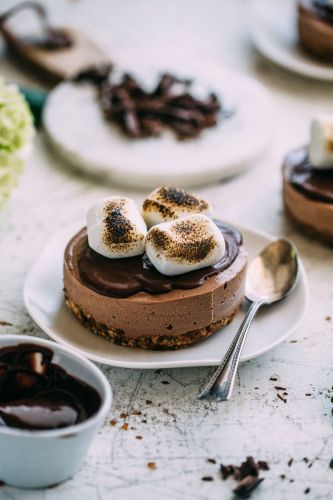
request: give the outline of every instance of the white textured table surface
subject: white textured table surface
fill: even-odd
[[[253,498],[277,500],[302,498],[332,499],[333,470],[328,467],[333,454],[333,441],[330,392],[333,380],[333,254],[331,250],[297,233],[283,216],[280,191],[280,165],[284,152],[306,141],[309,121],[315,112],[333,110],[333,86],[299,78],[269,65],[255,54],[248,39],[244,3],[240,1],[202,0],[121,2],[116,0],[59,0],[48,4],[58,22],[77,25],[92,33],[106,45],[115,59],[133,46],[148,50],[147,36],[163,50],[182,50],[187,57],[206,56],[255,76],[271,90],[276,102],[275,135],[271,150],[253,170],[238,178],[200,190],[201,194],[210,198],[226,217],[276,234],[289,236],[297,245],[307,270],[311,297],[309,310],[304,322],[291,339],[267,354],[241,366],[232,401],[224,404],[207,404],[196,401],[197,392],[212,372],[212,368],[145,371],[110,368],[104,369],[114,390],[114,403],[109,418],[118,420],[115,426],[107,424],[96,438],[82,469],[73,479],[56,488],[42,491],[21,491],[6,487],[0,487],[0,499],[130,499],[227,499],[232,497],[233,480],[221,481],[218,463],[239,463],[248,455],[269,461],[270,470],[264,474],[266,479],[254,493]],[[0,219],[0,332],[45,336],[28,316],[22,303],[22,287],[27,271],[49,237],[65,224],[80,218],[92,201],[99,197],[116,192],[116,188],[93,184],[87,179],[70,173],[48,149],[42,133],[37,138],[35,151],[20,182],[20,186]],[[10,79],[30,84],[37,83],[3,60],[0,71]],[[276,384],[287,387],[287,404],[277,398]],[[147,462],[156,462],[156,471],[147,467]],[[126,193],[138,199],[143,197],[142,193]],[[213,476],[213,482],[204,482],[201,477]],[[1,9],[15,2],[1,1]],[[206,458],[216,458],[217,465],[208,463]],[[127,431],[120,429],[126,421],[129,425]],[[290,458],[295,459],[291,466],[286,465]],[[143,415],[133,415],[133,411],[141,411]]]

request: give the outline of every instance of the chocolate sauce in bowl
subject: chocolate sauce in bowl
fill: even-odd
[[[327,203],[333,203],[333,169],[323,170],[325,169],[316,169],[310,162],[308,154],[308,150],[305,146],[288,154],[284,162],[284,174],[288,182],[294,186],[299,191],[311,199]]]
[[[169,292],[173,289],[190,289],[198,287],[209,277],[217,274],[228,268],[234,261],[238,255],[240,246],[242,242],[242,235],[235,229],[219,221],[215,221],[224,236],[226,247],[225,253],[222,258],[217,264],[177,276],[166,276],[158,272],[146,255],[136,257],[120,259],[109,259],[97,253],[89,247],[87,239],[78,261],[80,278],[86,286],[101,294],[113,297],[127,297],[141,291],[147,292],[151,294],[157,294]]]
[[[33,430],[57,429],[74,425],[86,420],[96,413],[100,406],[101,402],[100,396],[95,389],[81,380],[71,375],[61,367],[52,363],[53,351],[46,347],[33,344],[19,344],[0,349],[0,426],[12,427]]]

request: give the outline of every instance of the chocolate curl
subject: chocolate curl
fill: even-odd
[[[214,127],[217,123],[218,114],[221,110],[221,105],[216,95],[212,93],[205,99],[199,99],[193,96],[189,92],[191,81],[187,79],[181,79],[168,73],[163,74],[154,90],[150,92],[144,89],[131,74],[125,73],[122,77],[120,83],[114,84],[110,78],[112,68],[110,64],[94,68],[88,68],[75,77],[75,81],[82,82],[86,81],[97,86],[100,105],[106,119],[118,125],[125,134],[132,138],[141,138],[159,136],[166,129],[171,129],[179,140],[192,139],[198,137],[205,128]]]

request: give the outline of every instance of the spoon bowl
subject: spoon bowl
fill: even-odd
[[[297,252],[294,246],[286,240],[279,239],[274,241],[264,248],[262,252],[255,258],[249,267],[247,274],[246,285],[246,298],[252,302],[260,301],[266,304],[271,304],[282,299],[289,294],[295,285],[298,272],[298,263]]]

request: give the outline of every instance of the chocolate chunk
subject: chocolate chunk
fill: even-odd
[[[49,27],[45,33],[44,39],[41,44],[44,49],[51,50],[57,50],[61,49],[70,48],[74,43],[73,39],[67,31],[62,29],[57,29]]]
[[[203,482],[204,481],[208,481],[206,482],[210,481],[213,481],[213,477],[211,476],[205,476],[201,478]]]
[[[287,402],[287,401],[284,397],[279,394],[277,394],[277,397],[286,404]]]
[[[230,476],[234,475],[235,469],[233,465],[228,465],[226,466],[222,464],[220,466],[221,476],[222,474],[222,479],[225,480]]]
[[[268,463],[265,461],[258,461],[258,466],[260,470],[262,470],[266,471],[270,470]]]
[[[96,84],[100,85],[108,79],[111,73],[112,69],[112,64],[100,64],[102,65],[88,67],[83,70],[76,75],[73,81],[80,82],[87,82]]]
[[[250,456],[241,464],[240,469],[240,479],[242,479],[249,475],[257,477],[259,474],[259,467],[258,463],[255,462],[252,456]]]
[[[241,481],[233,491],[236,496],[240,498],[249,498],[254,489],[264,480],[264,478],[260,478],[253,476],[249,475],[245,477],[241,480]]]

